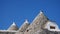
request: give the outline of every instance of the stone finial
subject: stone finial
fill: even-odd
[[[42,9],[41,11],[40,9],[40,14],[43,13]]]
[[[29,23],[27,19],[26,19],[24,23]]]
[[[15,25],[16,27],[16,25],[14,21],[12,25]]]

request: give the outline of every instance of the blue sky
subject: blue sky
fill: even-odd
[[[19,28],[23,23],[25,20],[25,19],[29,19],[27,20],[31,23],[33,20],[37,15],[40,11],[41,10],[43,10],[44,14],[51,20],[56,21],[56,22],[59,26],[60,28],[60,0],[0,0],[0,29],[8,29],[8,28],[13,22],[17,22],[16,23]]]

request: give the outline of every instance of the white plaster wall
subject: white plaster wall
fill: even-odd
[[[56,31],[60,29],[59,28],[57,24],[53,22],[48,21],[46,25],[45,23],[45,28],[52,31]],[[55,29],[50,29],[50,26],[55,26]]]

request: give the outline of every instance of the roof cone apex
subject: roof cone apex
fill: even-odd
[[[26,19],[24,23],[29,23],[27,19]]]
[[[40,14],[43,14],[43,12],[44,11],[40,10]]]
[[[16,25],[14,21],[12,25]]]

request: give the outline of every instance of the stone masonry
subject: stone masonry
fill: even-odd
[[[15,23],[14,21],[13,24],[6,30],[0,30],[0,34],[60,34],[60,30],[57,24],[54,22],[50,20],[46,17],[42,11],[40,11],[40,12],[32,22],[30,25],[27,19],[25,21],[19,29],[16,24]]]

